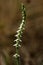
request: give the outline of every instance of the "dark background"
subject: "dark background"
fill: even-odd
[[[13,41],[15,40],[15,36],[13,35],[15,35],[18,28],[21,22],[21,12],[19,3],[22,3],[23,2],[26,8],[26,27],[24,28],[26,28],[23,34],[21,46],[19,53],[20,51],[21,59],[20,57],[21,61],[21,65],[43,65],[43,0],[18,0],[20,1],[16,0],[0,0],[0,65],[15,65],[14,59],[13,56],[15,53],[15,48],[13,46],[14,42]]]

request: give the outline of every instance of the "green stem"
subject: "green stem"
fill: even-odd
[[[16,50],[16,54],[14,56],[16,60],[16,65],[20,65],[20,58],[19,51],[19,47],[21,47],[20,43],[21,41],[21,37],[24,30],[25,26],[26,14],[24,5],[22,3],[21,11],[22,9],[22,21],[18,30],[17,33],[16,38],[18,38],[14,41],[17,43],[12,46],[15,46]]]

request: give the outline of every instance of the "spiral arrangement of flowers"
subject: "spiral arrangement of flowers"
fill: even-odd
[[[16,60],[17,65],[19,65],[19,56],[20,58],[19,51],[19,47],[21,47],[20,41],[21,42],[22,42],[21,38],[24,30],[25,30],[25,26],[26,18],[26,11],[23,3],[22,2],[21,7],[22,19],[21,23],[17,31],[17,34],[14,36],[16,36],[16,40],[14,40],[15,44],[12,46],[15,46],[16,50],[16,52],[13,56],[17,59]]]

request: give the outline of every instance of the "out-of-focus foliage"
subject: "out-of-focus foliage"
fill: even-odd
[[[23,36],[22,40],[23,38],[22,47],[20,49],[21,61],[21,65],[36,65],[41,63],[42,64],[43,64],[42,60],[43,62],[43,0],[19,0],[19,1],[24,3],[26,8],[27,21],[26,26],[26,30],[24,32]],[[14,58],[12,57],[15,52],[15,48],[13,46],[13,40],[16,38],[14,37],[16,30],[17,32],[17,29],[21,21],[21,14],[20,7],[17,0],[0,0],[0,65],[14,65]]]

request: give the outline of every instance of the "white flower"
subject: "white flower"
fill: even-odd
[[[13,46],[17,47],[21,47],[21,45],[19,44],[14,44]]]
[[[17,33],[21,32],[19,31],[21,30],[17,30]]]
[[[17,54],[15,54],[12,56],[16,58],[20,57],[20,55],[16,53]]]
[[[24,23],[24,20],[21,21]]]
[[[22,18],[24,19],[26,17],[23,16]]]

